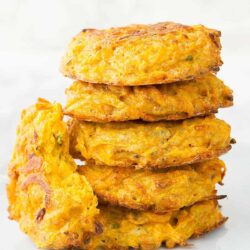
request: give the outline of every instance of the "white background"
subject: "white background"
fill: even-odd
[[[222,31],[222,42],[223,48],[222,55],[224,63],[218,75],[234,90],[235,107],[221,110],[218,115],[232,125],[232,136],[236,138],[237,142],[230,153],[223,157],[228,165],[228,171],[223,188],[219,192],[228,195],[228,199],[222,202],[224,213],[231,218],[224,227],[196,242],[194,249],[211,249],[242,250],[249,249],[250,229],[250,135],[250,0],[151,0],[67,0],[0,0],[0,172],[2,180],[6,172],[6,167],[10,158],[15,136],[15,130],[21,109],[35,102],[38,97],[43,97],[53,101],[57,100],[64,103],[64,90],[70,84],[71,80],[64,78],[58,71],[59,61],[71,37],[84,28],[100,28],[124,25],[134,23],[153,23],[163,21],[173,21],[188,24],[202,24]],[[17,231],[17,225],[12,222],[8,222],[4,211],[6,205],[2,187],[1,189],[0,234],[1,243],[0,249],[7,250],[13,249],[24,250],[35,249],[25,236]]]

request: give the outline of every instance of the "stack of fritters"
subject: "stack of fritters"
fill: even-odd
[[[171,23],[162,23],[150,26],[140,25],[104,30],[84,30],[73,39],[61,65],[61,69],[64,74],[77,80],[66,91],[68,97],[65,113],[73,118],[69,123],[71,145],[70,150],[72,156],[86,161],[87,166],[81,167],[79,172],[87,178],[100,202],[145,212],[136,212],[141,216],[145,213],[158,213],[178,213],[192,206],[195,210],[196,203],[201,201],[205,204],[216,203],[214,200],[223,196],[216,196],[215,185],[222,182],[225,171],[224,163],[216,158],[230,149],[230,126],[213,115],[219,108],[232,106],[232,91],[218,78],[214,74],[222,63],[220,56],[220,32],[206,28],[200,25],[192,27]],[[123,227],[127,222],[120,223],[121,213],[127,209],[115,208],[120,210],[117,216],[113,230],[126,235],[124,240],[120,233],[114,237],[109,227],[104,243],[97,242],[102,246],[133,247],[144,246],[144,237],[138,235],[135,230],[131,237]],[[167,238],[160,238],[167,241],[167,246],[184,243],[170,237],[170,232]],[[210,230],[204,221],[203,217],[199,217],[201,225],[200,233]],[[170,224],[173,230],[183,223],[177,218],[175,223]],[[149,229],[153,233],[161,235],[161,228],[157,230]],[[148,239],[148,244],[153,246],[153,240]],[[214,220],[213,227],[221,222]],[[103,225],[112,223],[105,219]],[[102,206],[100,211],[110,209]]]
[[[167,248],[185,244],[188,238],[198,236],[215,228],[226,221],[219,209],[217,200],[226,196],[216,194],[216,184],[221,184],[226,171],[224,163],[217,157],[231,149],[230,126],[213,115],[219,108],[231,106],[233,102],[232,91],[218,78],[214,74],[222,63],[220,56],[220,32],[199,25],[191,27],[173,23],[162,23],[153,25],[134,25],[122,28],[114,28],[107,30],[85,29],[73,39],[62,62],[61,69],[64,74],[77,80],[66,90],[67,102],[64,113],[72,117],[67,124],[63,121],[63,112],[60,104],[53,104],[41,99],[33,106],[23,112],[18,131],[18,137],[12,160],[9,167],[10,183],[8,187],[10,217],[19,221],[23,231],[30,235],[39,247],[58,249],[68,247],[84,249],[96,249],[100,247],[107,249],[157,249],[163,242]],[[86,165],[77,166],[72,158],[84,160]]]

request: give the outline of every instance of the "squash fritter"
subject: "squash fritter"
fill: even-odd
[[[10,218],[18,221],[22,230],[31,237],[39,248],[60,249],[70,248],[83,249],[96,249],[100,246],[109,249],[127,249],[131,246],[136,248],[149,249],[156,249],[161,243],[166,241],[166,246],[185,245],[186,240],[192,236],[198,236],[222,224],[226,219],[221,214],[215,201],[207,201],[179,210],[166,213],[160,215],[150,212],[143,212],[115,207],[101,206],[97,209],[97,200],[87,179],[77,171],[76,165],[69,153],[69,136],[66,125],[62,120],[63,116],[61,104],[52,104],[40,98],[35,105],[23,111],[17,131],[17,139],[9,169],[9,183],[7,187],[9,203],[9,210]]]
[[[85,29],[73,38],[61,63],[61,71],[65,76],[84,81],[94,83],[102,83],[123,86],[150,85],[155,84],[170,83],[183,80],[190,80],[209,72],[216,72],[222,64],[220,53],[221,48],[219,31],[207,28],[201,25],[192,26],[188,26],[170,22],[165,22],[152,25],[133,25],[125,27],[106,29],[108,30]]]
[[[196,116],[205,115],[217,112],[218,108],[227,107],[233,105],[233,98],[232,91],[219,79],[214,75],[208,74],[203,77],[193,80],[184,82],[169,84],[146,86],[112,86],[101,84],[94,84],[78,81],[74,82],[66,91],[67,97],[67,102],[65,110],[65,114],[69,115],[77,119],[88,121],[97,122],[124,121],[141,119],[147,121],[172,120],[184,119]]]
[[[167,248],[171,248],[177,245],[185,246],[187,240],[191,237],[197,237],[214,229],[225,222],[227,218],[223,217],[219,209],[216,201],[205,201],[177,211],[166,213],[161,215],[148,212],[142,212],[113,207],[100,207],[100,214],[99,219],[103,226],[104,232],[90,240],[89,249],[95,249],[98,247],[102,247],[105,249],[113,249],[125,250],[133,248],[134,249],[151,250],[158,249],[163,242]]]
[[[97,199],[90,185],[84,176],[78,174],[76,165],[73,159],[69,154],[69,138],[66,124],[62,120],[63,114],[62,109],[60,104],[51,104],[41,98],[35,105],[23,111],[17,131],[17,138],[16,143],[11,161],[9,165],[9,183],[7,187],[9,203],[9,210],[10,218],[19,222],[21,230],[30,236],[39,248],[45,248],[60,249],[73,246],[82,246],[85,238],[92,234],[96,234],[96,225],[99,225],[96,219],[96,215],[100,212],[97,208]]]
[[[163,168],[198,162],[217,157],[231,148],[230,143],[230,127],[227,123],[212,116],[207,117],[187,119],[188,120],[149,123],[141,122],[124,122],[101,123],[81,122],[74,119],[70,120],[69,124],[70,138],[70,150],[72,155],[76,158],[84,159],[91,165],[99,165],[119,167],[127,167],[134,166],[138,168]]]
[[[167,169],[160,169],[152,170],[142,169],[136,170],[132,168],[120,168],[104,166],[85,166],[79,167],[79,172],[85,176],[91,185],[95,193],[98,197],[99,202],[107,202],[113,205],[118,205],[133,209],[144,210],[150,210],[156,213],[161,213],[173,210],[177,210],[185,206],[189,206],[199,201],[210,199],[215,197],[216,193],[215,188],[216,183],[221,183],[226,170],[225,165],[221,160],[217,159],[185,166]]]

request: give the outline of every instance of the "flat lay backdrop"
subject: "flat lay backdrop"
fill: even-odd
[[[224,64],[218,74],[234,91],[235,107],[221,110],[218,115],[232,125],[232,136],[236,138],[237,142],[232,151],[222,158],[227,162],[228,170],[224,185],[220,190],[220,194],[228,194],[228,198],[222,202],[224,213],[230,217],[229,222],[224,227],[196,242],[194,249],[218,249],[236,250],[249,249],[250,227],[250,217],[249,213],[250,201],[250,78],[250,0],[244,0],[94,0],[0,0],[0,178],[1,183],[0,198],[0,230],[5,232],[4,236],[0,233],[2,249],[7,250],[13,249],[24,250],[35,249],[26,237],[18,231],[15,223],[6,221],[6,204],[4,188],[6,180],[6,167],[10,158],[15,136],[15,128],[22,109],[31,104],[39,97],[47,98],[51,101],[65,102],[64,90],[73,81],[63,77],[58,70],[60,59],[71,37],[84,28],[102,28],[137,23],[152,23],[164,21],[173,21],[188,24],[202,24],[222,31],[222,55]]]

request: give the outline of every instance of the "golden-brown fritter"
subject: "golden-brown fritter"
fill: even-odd
[[[103,233],[90,240],[89,249],[95,249],[98,247],[102,247],[105,249],[118,249],[116,250],[135,248],[133,249],[151,250],[158,249],[163,242],[167,248],[171,248],[177,245],[185,246],[187,240],[191,237],[196,237],[201,235],[214,229],[225,222],[227,218],[223,217],[220,212],[216,201],[208,201],[204,202],[198,203],[190,207],[182,209],[178,211],[166,213],[161,215],[148,212],[141,212],[134,210],[130,210],[112,207],[100,207],[100,221],[102,224],[104,229]]]
[[[199,201],[210,199],[215,197],[216,193],[215,188],[216,183],[221,183],[226,170],[223,162],[217,159],[185,166],[167,169],[160,169],[152,170],[142,169],[136,170],[132,168],[120,168],[104,166],[83,166],[79,168],[79,172],[87,178],[99,200],[107,202],[112,204],[140,210],[150,210],[156,213],[161,213],[173,210],[177,210],[185,206],[189,206]]]
[[[125,122],[101,123],[81,122],[73,119],[69,122],[70,138],[70,148],[71,152],[74,157],[82,158],[90,164],[97,165],[104,165],[118,167],[125,167],[134,166],[140,168],[163,168],[198,162],[208,159],[215,158],[230,149],[230,127],[227,123],[212,116],[195,118],[180,121],[156,122],[152,123],[138,122]]]
[[[152,25],[133,25],[125,27],[106,29],[108,30],[85,29],[72,39],[68,49],[62,60],[61,67],[61,72],[66,76],[83,81],[95,83],[101,83],[124,86],[149,85],[155,84],[170,83],[183,80],[188,80],[196,78],[205,73],[218,71],[221,64],[220,52],[221,48],[219,31],[207,28],[201,25],[192,26],[188,26],[170,22],[165,22]]]
[[[86,236],[87,238],[91,233],[95,234],[100,225],[95,218],[99,211],[96,207],[97,205],[97,199],[91,187],[85,177],[76,171],[77,167],[73,159],[69,154],[69,138],[66,124],[62,120],[63,115],[61,105],[59,104],[51,104],[44,100],[40,99],[35,105],[23,111],[17,131],[17,139],[13,154],[12,159],[9,165],[9,183],[7,187],[9,203],[9,210],[10,218],[19,222],[22,231],[30,236],[39,248],[45,248],[60,249],[73,246],[77,247],[82,246]]]
[[[85,177],[78,172],[74,161],[69,152],[69,135],[65,124],[62,120],[63,116],[61,104],[52,104],[40,98],[35,105],[23,111],[17,131],[17,139],[9,169],[9,183],[7,187],[9,203],[10,218],[18,221],[22,230],[30,236],[39,248],[60,249],[70,248],[85,249],[95,249],[100,246],[109,249],[127,249],[131,247],[146,249],[156,249],[161,243],[166,241],[166,247],[173,247],[178,244],[185,245],[186,240],[192,236],[198,236],[218,226],[226,220],[220,212],[216,201],[209,201],[197,203],[193,206],[159,215],[151,212],[143,212],[116,207],[101,206],[97,209],[97,200],[89,183]]]
[[[232,91],[220,80],[212,74],[208,74],[203,77],[193,80],[179,83],[147,86],[112,86],[101,84],[94,84],[78,81],[74,82],[66,91],[67,97],[67,104],[64,113],[78,119],[87,121],[98,122],[124,121],[141,119],[147,121],[172,120],[184,119],[196,116],[205,115],[217,112],[218,108],[223,107],[227,107],[233,105],[233,98]]]

